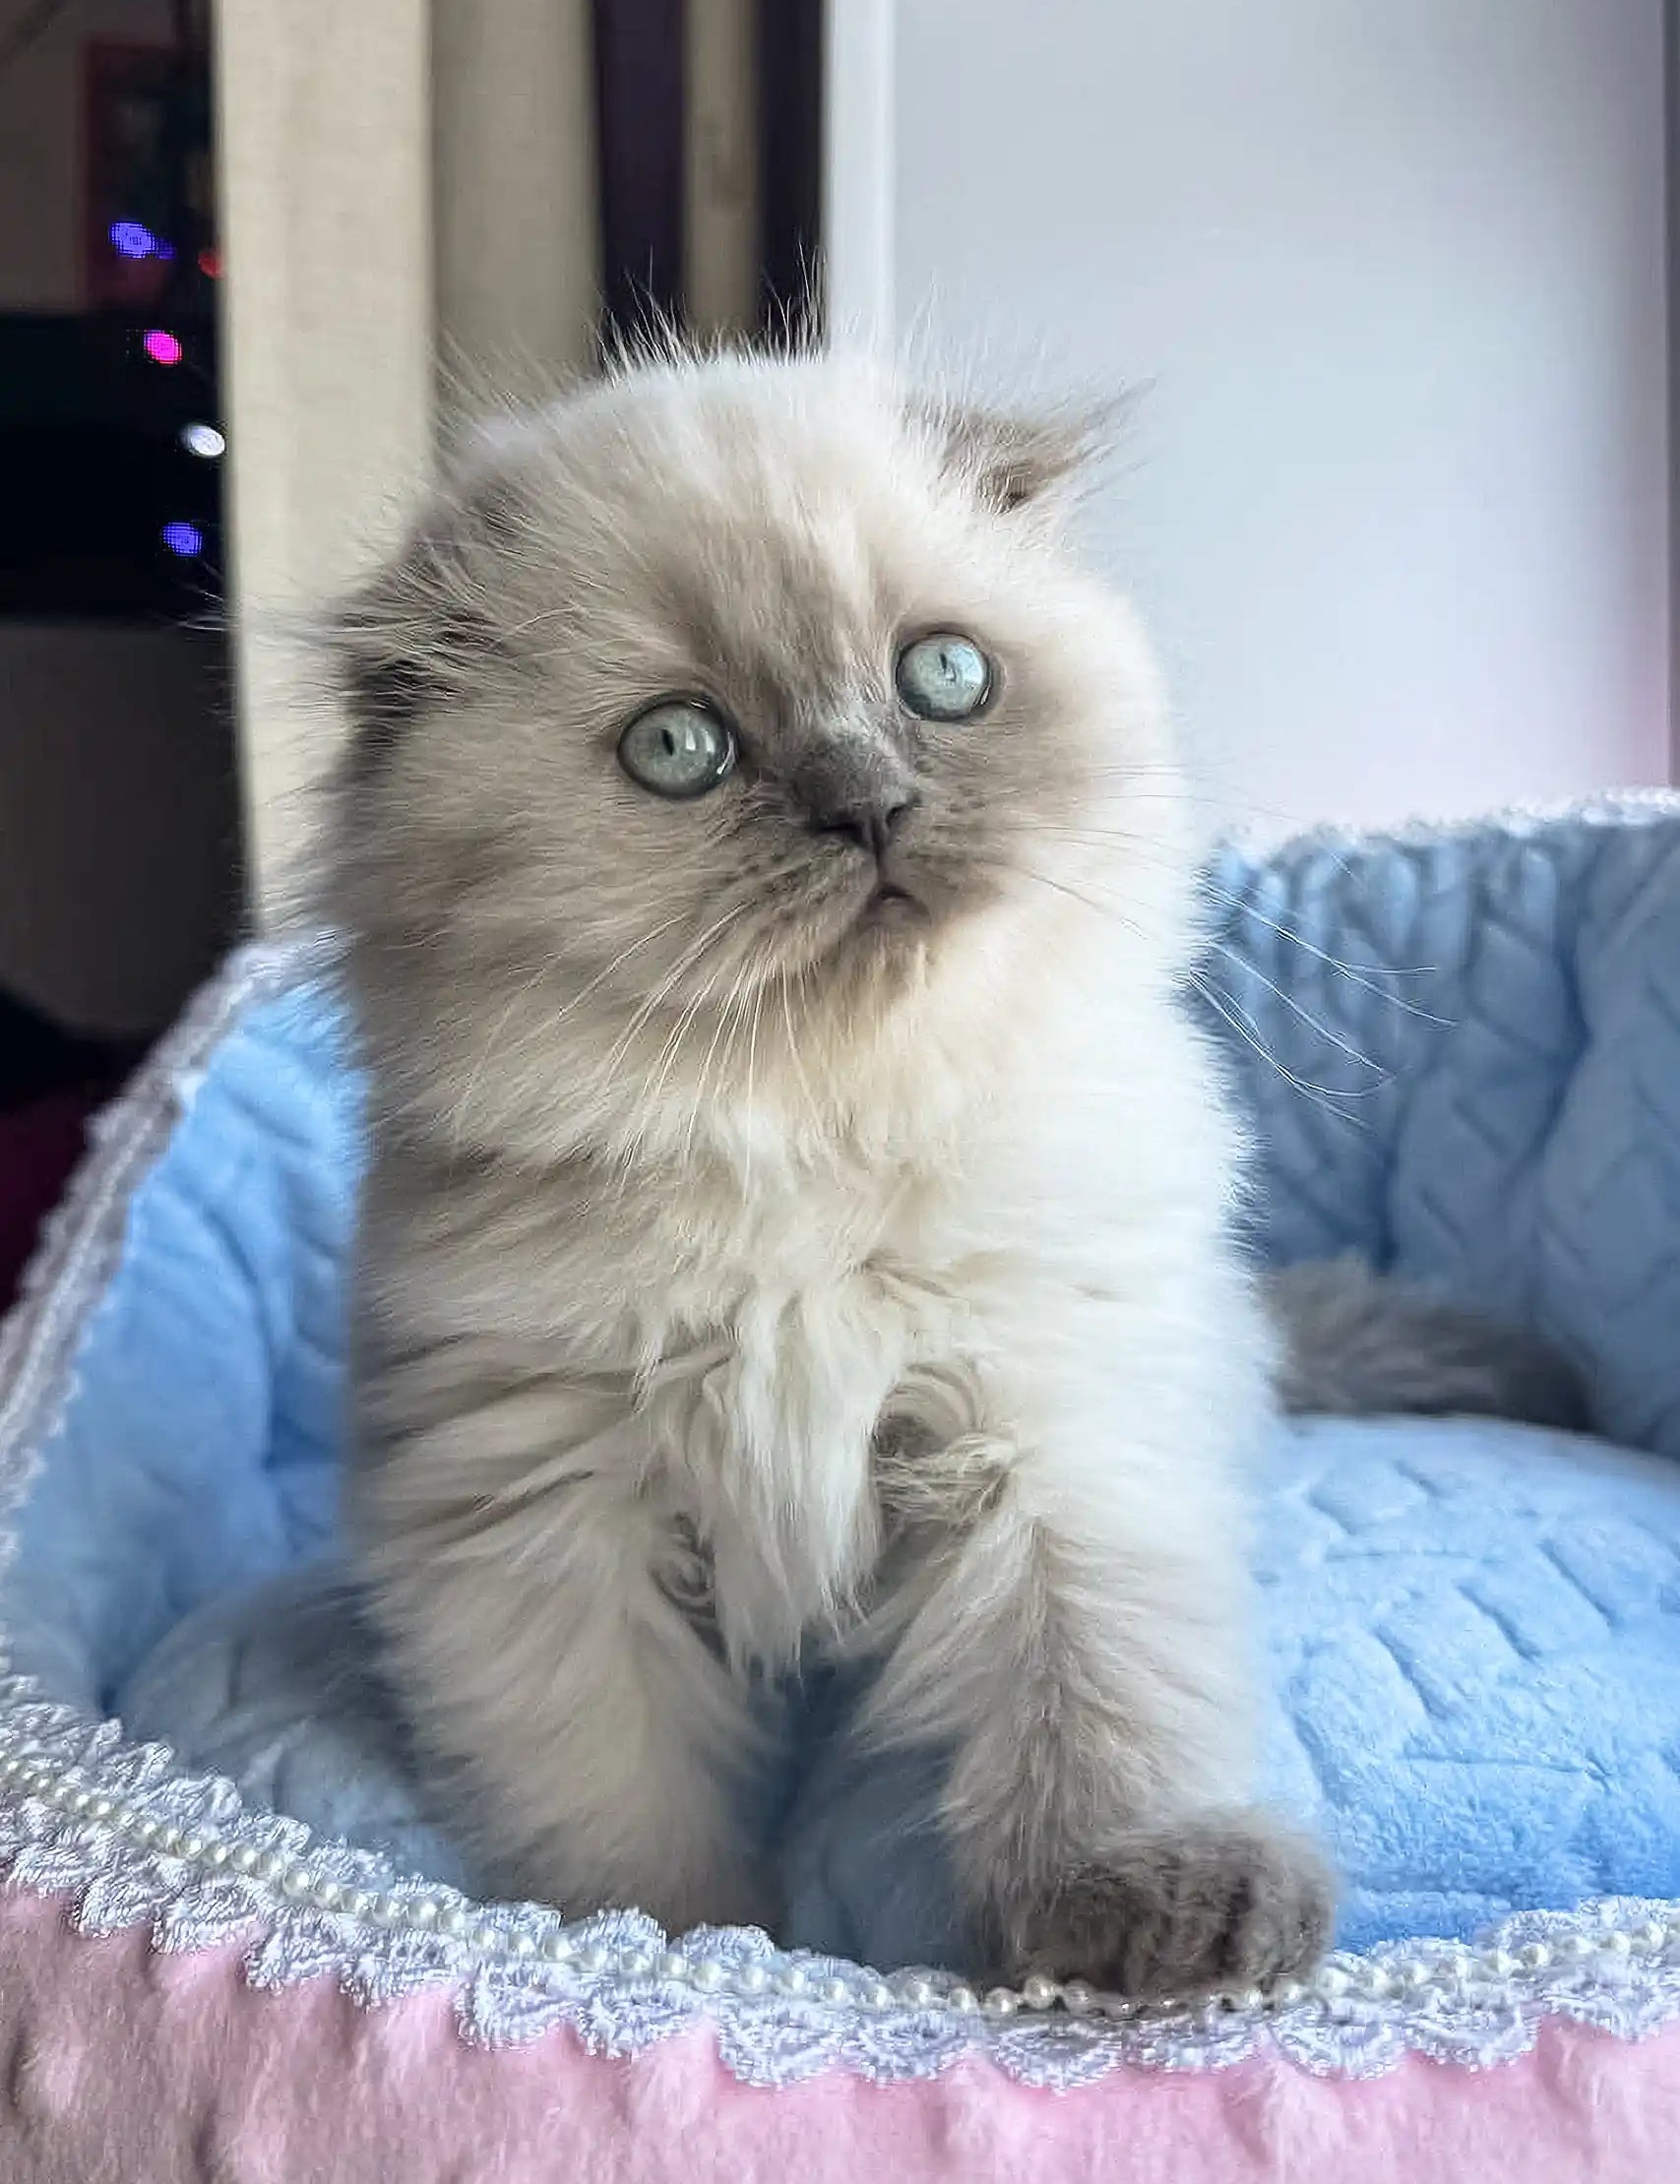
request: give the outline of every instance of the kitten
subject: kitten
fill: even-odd
[[[1140,1995],[1185,1994],[1300,1971],[1323,1946],[1331,1892],[1316,1851],[1248,1803],[1253,1700],[1236,1462],[1267,1416],[1270,1338],[1229,1236],[1236,1142],[1210,1056],[1180,1006],[1197,858],[1153,668],[1128,610],[1068,554],[1061,533],[1083,436],[913,399],[871,364],[816,357],[645,365],[488,435],[396,560],[338,619],[335,655],[357,730],[342,780],[332,890],[371,1073],[374,1145],[360,1247],[351,1524],[392,1668],[417,1733],[501,1883],[586,1909],[635,1903],[668,1923],[776,1919],[766,1857],[741,1825],[742,1788],[770,1759],[758,1683],[825,1647],[879,1663],[855,1735],[864,1750],[926,1741],[951,1755],[942,1815],[981,1959],[1016,1976],[1037,1966]]]

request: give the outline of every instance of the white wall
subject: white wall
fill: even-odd
[[[1099,549],[1150,611],[1211,784],[1239,807],[1285,819],[1446,812],[1668,779],[1661,0],[898,0],[891,213],[897,316],[1009,383],[1033,364],[1041,386],[1154,383],[1095,526]]]

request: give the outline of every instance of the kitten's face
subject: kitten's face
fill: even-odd
[[[341,651],[362,736],[349,775],[349,913],[356,926],[459,962],[459,975],[513,989],[518,976],[664,1035],[666,1018],[735,1017],[772,988],[779,1021],[883,1009],[927,983],[989,923],[1030,920],[1114,865],[1129,782],[1145,796],[1132,820],[1160,837],[1165,756],[1148,664],[1127,615],[1060,554],[1050,511],[1062,452],[1050,437],[930,413],[861,368],[812,361],[672,367],[627,378],[508,430],[397,568],[345,615]]]

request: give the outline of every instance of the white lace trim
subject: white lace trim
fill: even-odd
[[[1313,849],[1349,853],[1376,853],[1395,848],[1415,848],[1484,834],[1502,834],[1522,840],[1566,824],[1593,828],[1646,827],[1680,819],[1680,790],[1663,786],[1598,790],[1585,797],[1514,803],[1481,814],[1442,817],[1424,815],[1377,826],[1331,820],[1279,832],[1261,823],[1238,823],[1221,838],[1222,843],[1260,861]]]
[[[1548,2016],[1636,2039],[1680,2021],[1680,1903],[1604,1899],[1567,1912],[1519,1913],[1478,1945],[1416,1941],[1332,1957],[1309,1982],[1185,2009],[1142,2009],[1045,1978],[982,1995],[945,1972],[915,1971],[885,1977],[857,1965],[778,1949],[753,1929],[701,1929],[674,1941],[639,1912],[609,1913],[571,1924],[539,1904],[479,1904],[277,1814],[248,1808],[230,1782],[177,1773],[167,1748],[127,1744],[119,1726],[44,1701],[29,1679],[0,1677],[0,1858],[13,1887],[69,1897],[75,1928],[90,1935],[147,1923],[157,1950],[199,1950],[244,1939],[248,1979],[274,1990],[325,1973],[365,2006],[447,1985],[465,2038],[490,2048],[522,2044],[565,2024],[593,2052],[627,2056],[704,2021],[727,2069],[753,2086],[785,2087],[837,2067],[879,2082],[930,2077],[976,2053],[1031,2086],[1069,2090],[1121,2067],[1207,2070],[1269,2054],[1325,2077],[1381,2075],[1410,2053],[1482,2069],[1527,2053]],[[119,1257],[127,1201],[190,1101],[209,1054],[241,1009],[304,975],[319,960],[314,946],[245,951],[207,991],[95,1133],[95,1147],[55,1222],[0,1342],[0,1521],[17,1508],[65,1410],[79,1340]],[[0,1524],[0,1557],[16,1542]]]

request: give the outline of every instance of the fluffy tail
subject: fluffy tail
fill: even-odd
[[[1379,1276],[1355,1256],[1295,1266],[1268,1276],[1265,1285],[1268,1304],[1281,1337],[1282,1358],[1276,1381],[1284,1410],[1357,1416],[1401,1413],[1494,1416],[1565,1429],[1584,1429],[1589,1421],[1585,1388],[1571,1364],[1538,1338],[1472,1311],[1425,1288]]]

